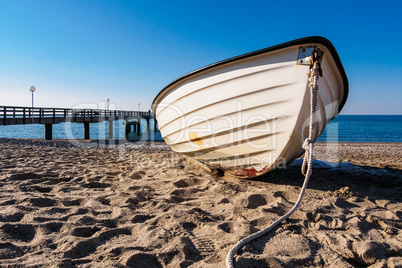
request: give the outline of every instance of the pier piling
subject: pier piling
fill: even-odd
[[[90,139],[90,123],[88,122],[84,122],[84,139]]]
[[[113,140],[113,120],[108,120],[108,138],[109,140]]]
[[[52,140],[52,125],[54,124],[45,124],[45,135],[44,139],[47,140]]]

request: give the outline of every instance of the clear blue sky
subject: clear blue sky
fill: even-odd
[[[162,88],[175,79],[193,70],[226,58],[306,36],[319,35],[328,38],[337,49],[349,79],[350,95],[342,114],[402,114],[402,1],[210,1],[148,1],[144,0],[118,1],[46,0],[29,1],[21,0],[0,0],[0,105],[31,106],[30,85],[36,86],[35,106],[50,107],[72,107],[82,103],[99,103],[108,98],[119,109],[136,110],[140,101],[142,110],[148,110],[154,97]]]

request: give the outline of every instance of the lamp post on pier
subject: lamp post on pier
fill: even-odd
[[[35,92],[36,88],[37,87],[31,86],[29,89],[30,92],[31,90],[32,94],[32,118],[33,116],[33,93]]]
[[[36,87],[35,86],[31,86],[29,89],[32,93],[32,109],[34,106],[34,95],[33,95],[36,90]]]
[[[111,113],[109,111],[109,106],[110,98],[107,98],[106,101],[107,101],[107,105],[105,115],[106,118],[109,118],[107,119],[108,121],[108,140],[112,140],[113,138],[113,121],[111,117]]]

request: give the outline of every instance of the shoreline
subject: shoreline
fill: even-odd
[[[382,168],[392,168],[402,170],[402,146],[402,142],[315,142],[314,157],[315,160],[338,163],[347,162],[352,164]],[[0,143],[33,144],[43,146],[70,147],[79,148],[113,148],[117,149],[121,147],[135,149],[161,150],[173,152],[167,144],[163,141],[154,141],[140,140],[136,141],[118,140],[73,140],[74,144],[69,140],[54,140],[48,141],[41,139],[9,138],[0,138]]]
[[[394,141],[375,141],[371,142],[365,141],[340,141],[336,142],[330,141],[317,141],[313,144],[335,144],[337,143],[342,144],[346,144],[350,143],[355,144],[388,144],[402,144],[402,142]],[[115,139],[111,140],[107,139],[103,139],[101,140],[95,139],[73,139],[82,142],[88,142],[88,143],[100,141],[116,141],[114,142],[122,141],[126,143],[134,142],[148,142],[165,143],[165,141],[163,140],[137,140]],[[70,140],[68,139],[61,139],[45,140],[41,138],[12,138],[0,137],[0,140],[8,140],[13,141],[11,140],[32,141],[54,142],[70,142]]]
[[[238,240],[267,226],[290,209],[297,198],[304,178],[300,173],[300,164],[290,165],[285,170],[275,170],[261,177],[247,180],[210,173],[199,164],[189,161],[174,152],[163,142],[149,144],[139,142],[125,146],[75,147],[67,141],[52,141],[0,138],[0,266],[129,267],[225,267],[226,253]],[[271,232],[242,248],[235,259],[235,265],[242,267],[353,267],[357,266],[376,267],[397,267],[402,265],[402,170],[401,165],[402,143],[316,143],[314,158],[320,161],[329,161],[335,156],[342,164],[335,166],[316,166],[301,205],[295,213]]]

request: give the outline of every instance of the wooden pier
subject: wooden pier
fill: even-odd
[[[84,139],[90,139],[89,130],[90,123],[97,123],[105,121],[108,121],[108,138],[113,140],[113,121],[122,119],[128,122],[134,118],[138,122],[143,119],[147,120],[147,126],[149,131],[149,120],[154,119],[154,129],[156,129],[156,124],[155,113],[148,111],[133,111],[113,110],[91,109],[70,109],[60,108],[26,107],[4,106],[0,106],[0,125],[40,124],[45,126],[44,136],[45,140],[52,140],[52,125],[58,123],[67,122],[84,123]]]

